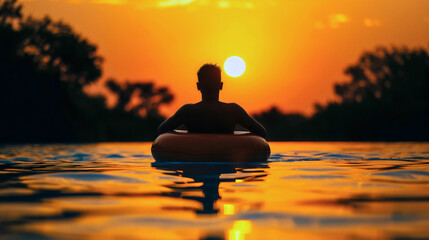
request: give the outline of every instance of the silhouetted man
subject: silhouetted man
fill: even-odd
[[[238,124],[252,132],[265,138],[266,134],[265,128],[253,118],[240,106],[234,103],[224,103],[219,101],[219,92],[223,86],[223,82],[221,82],[221,69],[217,65],[209,64],[204,64],[197,73],[198,77],[197,88],[202,93],[202,101],[194,104],[187,104],[183,106],[171,117],[162,123],[158,129],[158,135],[175,129],[183,124],[187,128],[189,133],[207,133],[232,134],[236,125]]]

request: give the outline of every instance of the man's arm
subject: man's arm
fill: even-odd
[[[163,133],[171,131],[183,124],[183,120],[185,115],[185,112],[189,105],[185,105],[181,107],[173,116],[166,120],[162,123],[160,125],[158,128],[157,134],[159,135]]]
[[[264,138],[266,137],[266,131],[264,127],[246,112],[242,107],[237,104],[232,104],[234,105],[234,109],[238,116],[238,122],[239,124],[253,133],[260,136]]]

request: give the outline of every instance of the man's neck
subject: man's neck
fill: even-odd
[[[202,97],[202,101],[207,102],[218,102],[219,100],[219,93],[215,93],[217,94],[203,94]]]

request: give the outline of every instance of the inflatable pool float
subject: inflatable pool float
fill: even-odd
[[[270,148],[267,142],[263,138],[250,133],[220,134],[202,134],[173,132],[162,134],[156,138],[152,145],[151,151],[153,156],[157,162],[244,162],[263,162],[267,160],[270,154]]]

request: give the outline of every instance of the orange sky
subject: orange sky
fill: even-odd
[[[242,57],[248,66],[242,77],[234,78],[223,75],[224,89],[221,93],[221,101],[236,102],[252,113],[277,105],[286,112],[312,113],[315,101],[323,103],[334,98],[333,84],[346,79],[343,73],[345,67],[356,62],[362,51],[374,49],[378,45],[402,45],[427,47],[429,42],[429,1],[424,0],[235,0],[25,0],[23,13],[39,17],[48,14],[56,20],[61,19],[72,26],[76,31],[99,46],[99,53],[105,58],[103,79],[113,77],[120,81],[154,81],[158,86],[167,85],[175,95],[174,103],[163,110],[168,116],[185,103],[199,101],[200,97],[195,85],[198,67],[207,62],[217,63],[222,66],[227,57],[235,55]],[[101,91],[100,86],[93,86],[91,92]]]

